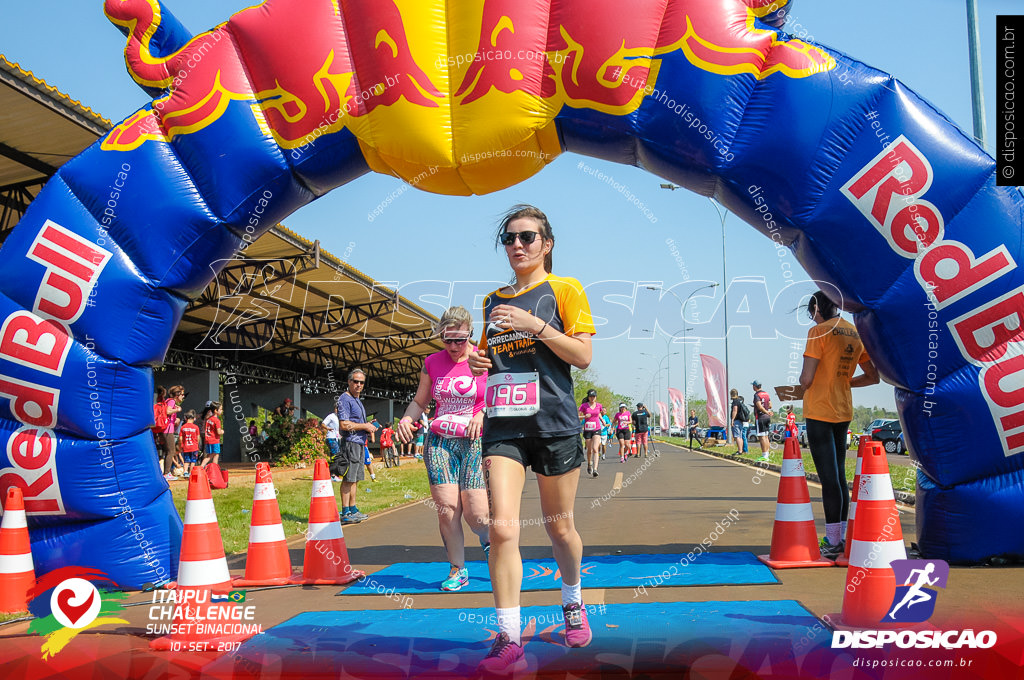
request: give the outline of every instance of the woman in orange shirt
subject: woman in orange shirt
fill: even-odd
[[[841,318],[838,307],[820,289],[808,301],[807,312],[817,325],[809,329],[800,381],[803,390],[803,412],[807,427],[807,441],[820,479],[827,534],[821,541],[821,555],[831,560],[843,553],[849,502],[849,493],[845,472],[846,435],[853,413],[851,388],[879,383],[878,373],[865,350],[856,328]],[[853,374],[859,364],[863,372],[854,378]]]

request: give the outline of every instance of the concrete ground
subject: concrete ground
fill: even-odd
[[[581,476],[575,511],[576,522],[588,555],[659,553],[687,553],[713,532],[718,521],[731,512],[740,518],[716,540],[711,551],[768,553],[774,519],[778,481],[776,474],[671,445],[657,444],[660,454],[644,469],[642,459],[631,459],[623,464],[611,456],[601,464],[599,478]],[[444,559],[434,511],[425,503],[415,503],[372,516],[364,523],[344,527],[349,556],[352,565],[370,573],[396,562],[438,562]],[[647,591],[652,601],[797,600],[819,618],[840,612],[847,570],[838,568],[776,570],[781,585],[743,586],[661,587]],[[1024,619],[1024,607],[1019,596],[1022,580],[1020,567],[952,567],[947,588],[942,592],[930,623],[938,627],[953,627],[986,611]],[[398,609],[401,604],[383,596],[337,596],[339,585],[248,589],[246,603],[255,605],[264,631],[304,611]],[[145,650],[144,632],[152,594],[139,593],[130,597],[126,627],[98,629],[96,637],[131,637],[130,648]],[[439,593],[415,594],[414,609],[493,607],[490,593]],[[22,649],[38,648],[39,638],[27,634],[27,622],[0,625],[0,649],[8,649],[0,654],[0,662],[18,657]],[[521,543],[523,558],[551,558],[550,544],[538,520],[523,526]],[[584,590],[587,605],[638,602],[633,588]],[[530,472],[523,496],[523,519],[541,519],[537,488]],[[523,592],[522,605],[551,605],[558,601],[558,591]],[[901,508],[902,531],[906,545],[915,540],[915,514],[912,508]],[[813,482],[809,487],[820,536],[823,532],[819,488]],[[302,565],[304,539],[298,535],[290,541],[292,565]],[[482,553],[471,537],[467,560],[483,559]],[[241,573],[244,561],[240,555],[230,561],[233,573]]]

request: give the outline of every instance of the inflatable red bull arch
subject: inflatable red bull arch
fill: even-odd
[[[0,272],[0,437],[0,492],[15,484],[24,488],[37,568],[42,573],[66,564],[96,566],[127,588],[174,578],[182,526],[160,473],[150,432],[153,377],[189,300],[203,291],[216,272],[212,268],[297,208],[369,171],[392,174],[428,191],[462,196],[499,190],[531,176],[564,151],[630,164],[717,200],[758,230],[788,245],[813,278],[834,283],[884,378],[894,385],[905,434],[918,460],[918,540],[924,556],[968,564],[999,555],[1024,556],[1024,520],[1024,289],[1021,194],[996,184],[995,163],[963,131],[894,78],[833,50],[785,34],[787,0],[268,0],[199,35],[191,36],[158,0],[106,0],[105,13],[127,34],[127,69],[153,100],[59,170],[3,245]]]

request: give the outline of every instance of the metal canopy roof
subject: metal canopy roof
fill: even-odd
[[[297,381],[311,392],[342,391],[347,370],[358,365],[368,373],[368,395],[407,398],[416,387],[423,357],[441,348],[440,340],[430,337],[435,317],[299,235],[278,224],[226,265],[213,283],[187,308],[164,365],[229,370],[243,381]],[[112,123],[0,55],[0,243],[14,226],[47,180],[65,163],[111,129]]]
[[[214,351],[233,359],[221,369],[259,380],[274,379],[267,371],[247,369],[239,362],[258,363],[296,376],[281,375],[279,379],[300,379],[310,392],[341,391],[348,370],[359,365],[368,375],[368,393],[398,392],[390,396],[405,398],[416,388],[423,357],[443,347],[431,330],[437,318],[319,247],[319,242],[311,242],[278,224],[223,267],[216,280],[187,308],[172,346],[181,351]]]
[[[113,127],[111,122],[37,78],[29,71],[9,61],[0,53],[0,211],[0,239],[11,228],[44,184],[64,162],[77,155]]]

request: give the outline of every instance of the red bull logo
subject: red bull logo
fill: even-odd
[[[103,142],[103,149],[130,150],[149,140],[168,141],[177,135],[198,132],[222,118],[232,101],[247,101],[262,131],[284,148],[295,148],[310,142],[311,135],[330,133],[346,126],[346,119],[366,116],[379,106],[391,106],[403,99],[420,107],[438,107],[443,95],[414,60],[399,10],[392,0],[383,0],[362,6],[364,16],[356,28],[343,24],[338,0],[318,0],[269,2],[240,12],[227,23],[199,35],[168,57],[154,57],[149,44],[161,21],[158,0],[107,0],[104,10],[112,22],[132,30],[125,56],[132,76],[139,84],[168,90],[168,94],[155,100],[152,111],[140,111],[116,127]],[[310,38],[309,25],[335,25],[342,40],[332,45]],[[370,83],[359,90],[355,74],[359,66],[359,83]]]
[[[448,20],[451,25],[480,27],[476,38],[438,23],[428,7],[410,0],[379,0],[343,8],[338,0],[273,0],[237,13],[231,20],[197,36],[168,56],[154,56],[152,43],[162,21],[158,0],[105,0],[107,17],[131,32],[125,56],[133,78],[142,85],[167,91],[147,111],[140,111],[116,127],[101,144],[107,150],[131,150],[148,141],[164,142],[202,130],[240,109],[230,109],[232,102],[246,103],[261,133],[298,158],[301,150],[322,135],[348,128],[357,138],[372,169],[411,179],[428,166],[441,169],[420,187],[450,193],[483,192],[510,185],[538,171],[562,151],[551,121],[565,105],[622,116],[636,111],[655,86],[665,56],[680,51],[697,67],[717,74],[804,77],[833,68],[836,62],[825,52],[799,40],[780,40],[777,32],[755,27],[755,20],[778,21],[790,0],[673,0],[641,0],[625,8],[620,0],[564,0],[539,9],[522,2],[491,0],[452,7]],[[476,185],[457,173],[460,165],[481,165]],[[516,143],[507,141],[510,123],[525,131]],[[422,149],[416,162],[405,161],[409,147]],[[401,128],[403,136],[379,134],[382,128]]]
[[[755,18],[770,20],[783,14],[790,4],[789,0],[678,0],[671,4],[662,31],[669,40],[659,40],[659,54],[681,49],[693,65],[704,70],[723,75],[750,74],[761,79],[777,73],[793,78],[803,78],[834,69],[837,63],[828,53],[801,40],[780,40],[777,31],[755,28]],[[745,30],[735,30],[739,25],[745,25]],[[681,6],[674,12],[672,4]]]

